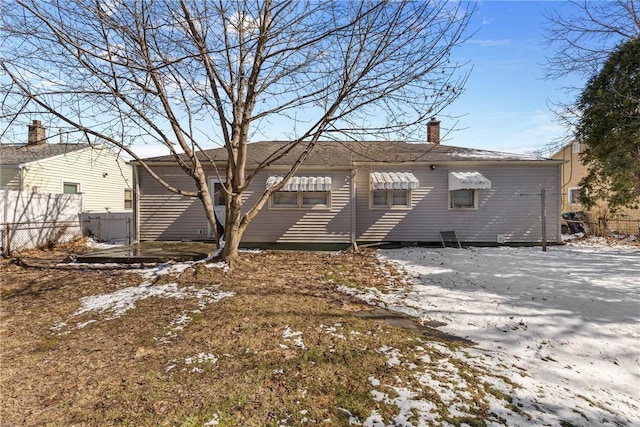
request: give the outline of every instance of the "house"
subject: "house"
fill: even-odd
[[[588,174],[588,167],[580,160],[580,155],[584,150],[584,145],[577,140],[573,140],[558,151],[550,158],[562,161],[561,174],[561,188],[562,198],[561,209],[562,215],[570,221],[574,218],[585,222],[591,230],[600,233],[610,231],[615,231],[626,234],[640,234],[640,209],[620,208],[617,212],[615,217],[610,214],[608,206],[604,201],[600,201],[587,212],[579,201],[580,181]]]
[[[133,196],[132,169],[129,165],[108,147],[86,144],[48,143],[45,128],[40,121],[34,120],[29,127],[27,144],[0,144],[0,188],[4,190],[15,190],[24,192],[47,193],[82,194],[82,212],[101,212],[132,211]]]
[[[546,238],[548,242],[560,242],[560,161],[506,153],[442,145],[436,142],[416,143],[386,141],[334,142],[319,142],[297,173],[270,200],[247,228],[242,241],[243,246],[262,246],[272,244],[287,246],[316,244],[333,245],[374,242],[436,243],[441,241],[440,231],[454,230],[461,241],[468,244],[539,244],[542,240],[542,205],[546,214]],[[134,210],[138,240],[204,240],[213,238],[199,200],[170,193],[133,161],[137,197]],[[252,206],[267,187],[282,179],[293,159],[305,148],[304,143],[265,169],[258,172],[245,193],[244,206]],[[153,170],[175,187],[194,190],[196,186],[169,155],[145,159]],[[249,173],[271,154],[288,146],[288,142],[266,141],[249,144],[247,164]],[[224,209],[224,200],[219,191],[219,178],[211,166],[208,172],[217,212]],[[223,147],[198,154],[215,161],[219,171],[223,171],[227,153]],[[540,195],[544,188],[546,196],[543,204]]]

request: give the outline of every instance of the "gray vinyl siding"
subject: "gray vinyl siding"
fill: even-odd
[[[17,166],[10,165],[12,166],[0,165],[0,188],[3,189],[20,191],[20,172]]]
[[[206,234],[200,234],[199,230],[207,234],[208,224],[200,200],[194,197],[185,197],[168,191],[150,175],[138,168],[139,191],[138,198],[139,239],[143,241],[150,240],[196,240],[205,238]],[[168,182],[175,187],[188,191],[195,191],[195,182],[177,167],[159,167],[154,169],[159,174]]]
[[[440,166],[435,169],[392,169],[413,172],[420,182],[420,187],[412,191],[412,210],[374,210],[369,208],[369,170],[360,169],[356,179],[357,191],[357,213],[358,221],[356,233],[358,241],[436,242],[440,240],[439,231],[454,230],[462,242],[495,243],[497,234],[505,234],[507,243],[541,242],[541,206],[539,194],[542,187],[546,190],[547,237],[550,242],[559,240],[558,197],[559,168],[555,166],[548,167],[522,166],[467,167],[460,168]],[[478,210],[448,210],[448,172],[461,170],[478,171],[493,182],[491,190],[478,190]]]
[[[374,169],[380,170],[412,172],[420,182],[420,187],[412,191],[411,209],[369,209],[370,198],[369,168],[359,167],[356,177],[356,239],[360,242],[396,241],[401,242],[440,242],[439,230],[455,230],[461,241],[472,243],[496,243],[497,234],[504,234],[508,243],[528,243],[541,241],[540,207],[540,189],[546,189],[547,241],[558,241],[560,237],[559,204],[559,167],[555,165],[500,165],[490,166],[479,164],[478,167],[448,167],[440,164],[434,171],[427,166],[411,168],[394,167]],[[349,243],[352,224],[352,207],[350,201],[350,170],[304,170],[296,175],[332,176],[331,206],[327,208],[272,208],[267,203],[248,227],[243,237],[244,243]],[[138,219],[140,240],[199,240],[208,238],[209,228],[204,211],[199,199],[171,194],[139,167]],[[448,210],[448,175],[449,171],[479,171],[492,182],[491,190],[478,190],[478,210]],[[171,184],[182,189],[195,190],[193,180],[176,167],[159,167],[155,169]],[[278,172],[262,172],[253,181],[245,193],[244,210],[253,206],[264,191],[267,177]]]
[[[297,175],[319,175],[332,177],[331,204],[329,208],[299,208],[293,209],[271,208],[267,203],[250,224],[243,237],[243,242],[252,243],[346,243],[350,241],[351,220],[349,183],[350,171],[327,172],[306,170]],[[209,234],[209,227],[201,202],[195,198],[181,196],[171,193],[139,167],[139,220],[140,240],[197,240],[206,239]],[[244,212],[253,206],[264,192],[268,176],[280,174],[276,172],[263,172],[256,176],[245,193],[246,197],[243,201]],[[195,186],[192,179],[177,168],[167,167],[160,167],[153,169],[175,187],[186,190],[194,190]]]
[[[243,239],[244,242],[295,243],[349,243],[351,227],[350,190],[350,170],[338,171],[305,170],[298,173],[299,176],[332,176],[331,204],[329,208],[293,208],[287,209],[271,207],[267,204],[248,227]],[[253,195],[245,201],[245,206],[252,206],[264,191],[267,177],[278,174],[265,172],[257,176],[248,191]]]

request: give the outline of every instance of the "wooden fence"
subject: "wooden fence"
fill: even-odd
[[[604,213],[582,212],[572,212],[571,215],[563,214],[563,219],[567,226],[563,232],[575,233],[576,232],[583,232],[586,234],[602,236],[614,234],[628,236],[636,236],[640,238],[640,212],[637,216],[630,214],[626,214],[614,216]]]

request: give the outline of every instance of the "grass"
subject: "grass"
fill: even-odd
[[[215,418],[220,426],[248,426],[322,424],[337,426],[349,424],[349,413],[362,421],[375,411],[386,421],[398,415],[399,407],[371,394],[374,388],[395,399],[394,386],[412,387],[420,398],[433,401],[434,417],[454,424],[484,425],[489,387],[471,379],[486,374],[456,360],[451,369],[460,371],[457,400],[474,409],[469,417],[451,417],[447,402],[418,379],[417,372],[427,371],[445,383],[448,379],[438,363],[448,358],[440,349],[456,344],[438,342],[434,347],[415,331],[397,328],[385,323],[356,316],[370,307],[337,291],[338,284],[360,289],[374,287],[384,291],[389,281],[373,252],[348,253],[267,252],[243,255],[246,264],[226,275],[221,269],[197,265],[178,276],[163,276],[155,284],[177,283],[178,288],[192,287],[200,290],[234,292],[234,296],[203,306],[194,298],[151,297],[137,302],[135,308],[111,320],[106,313],[89,312],[72,318],[82,298],[141,284],[140,275],[119,269],[94,271],[59,267],[57,262],[67,256],[70,248],[49,252],[34,252],[23,258],[39,268],[30,268],[2,260],[0,327],[1,336],[0,415],[4,425],[141,425],[200,426]],[[381,348],[397,348],[404,363],[391,367]],[[90,321],[85,327],[72,326]],[[381,385],[372,385],[372,377]]]

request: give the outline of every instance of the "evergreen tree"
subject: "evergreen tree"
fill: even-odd
[[[606,201],[613,212],[620,207],[638,207],[640,200],[640,38],[637,37],[620,45],[611,55],[600,72],[590,79],[578,100],[580,115],[575,136],[587,147],[580,158],[588,166],[588,173],[580,182],[581,189],[580,198],[585,207],[590,208],[599,200]]]

